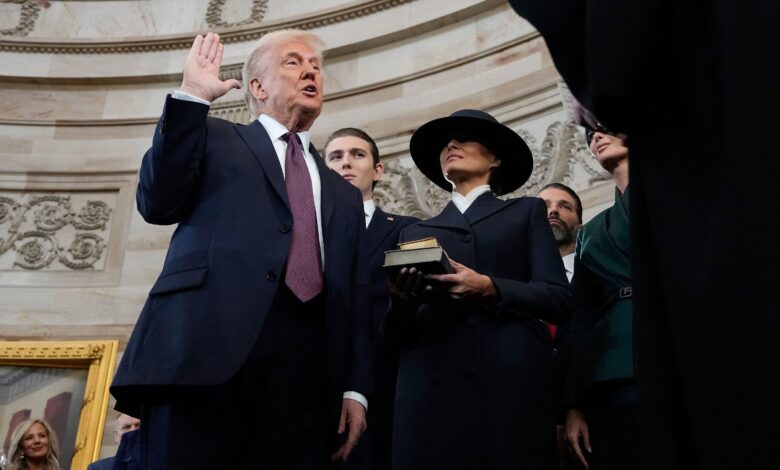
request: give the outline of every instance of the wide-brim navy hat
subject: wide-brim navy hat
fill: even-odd
[[[498,159],[503,163],[492,171],[491,188],[496,195],[503,195],[511,192],[522,186],[530,177],[533,167],[533,159],[531,151],[526,143],[516,132],[500,123],[491,115],[480,110],[464,109],[455,112],[448,117],[436,119],[421,126],[413,135],[410,142],[410,153],[418,169],[436,185],[447,191],[452,191],[452,185],[445,177],[442,171],[439,158],[442,149],[453,139],[463,142],[469,141],[481,143]]]

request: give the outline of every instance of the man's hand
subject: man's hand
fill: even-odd
[[[332,462],[337,460],[346,461],[358,442],[360,437],[367,427],[366,418],[366,411],[362,404],[357,401],[350,399],[343,399],[338,431],[338,434],[343,434],[348,429],[348,436],[346,441],[332,456]]]
[[[241,83],[234,79],[223,81],[219,79],[219,72],[225,46],[220,41],[219,36],[214,33],[208,33],[205,37],[198,35],[195,39],[185,62],[181,87],[181,91],[211,102],[224,95],[233,88],[241,88]]]
[[[455,270],[455,274],[428,275],[427,278],[447,283],[453,284],[448,290],[452,298],[457,299],[474,296],[493,298],[497,295],[494,285],[490,277],[480,274],[473,270],[451,259],[450,264]]]
[[[583,414],[578,409],[571,409],[567,412],[566,421],[566,436],[571,452],[575,455],[585,468],[590,468],[582,451],[580,441],[581,437],[584,448],[588,453],[592,452],[589,435],[588,427]]]

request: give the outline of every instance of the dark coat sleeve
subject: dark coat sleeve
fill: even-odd
[[[198,186],[200,162],[205,152],[207,133],[206,119],[210,108],[206,105],[175,99],[168,95],[163,113],[156,128],[152,146],[146,153],[141,164],[139,183],[136,196],[138,210],[145,220],[152,224],[165,225],[178,223],[186,218]]]
[[[580,385],[579,376],[581,358],[597,316],[599,307],[593,297],[593,292],[597,292],[594,276],[587,267],[580,263],[579,258],[575,258],[574,277],[572,281],[575,308],[571,321],[559,331],[561,335],[558,339],[559,345],[559,352],[564,368],[564,387],[561,402],[562,411],[578,406]]]
[[[370,272],[368,258],[363,240],[366,236],[364,213],[362,209],[362,199],[359,192],[355,191],[356,198],[359,199],[359,210],[356,217],[357,235],[354,247],[352,292],[353,298],[352,321],[353,330],[352,335],[353,339],[352,360],[353,367],[350,382],[350,390],[359,392],[368,397],[372,396],[373,354],[374,349],[371,318],[371,293]]]
[[[530,228],[524,249],[527,251],[531,272],[531,278],[528,282],[510,279],[491,277],[500,295],[499,314],[506,315],[520,314],[529,315],[555,325],[567,322],[571,315],[572,303],[572,295],[558,250],[551,232],[544,203],[541,199],[537,199],[532,205],[530,217]]]

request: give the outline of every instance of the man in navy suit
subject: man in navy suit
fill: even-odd
[[[267,34],[257,43],[244,64],[243,90],[252,115],[259,118],[246,126],[208,117],[209,103],[242,84],[218,79],[223,47],[215,33],[196,38],[185,64],[181,89],[168,97],[150,149],[143,159],[137,196],[138,210],[150,224],[177,224],[160,277],[151,291],[120,364],[112,388],[119,410],[142,418],[141,440],[144,469],[205,468],[329,468],[331,460],[345,460],[363,432],[370,384],[370,325],[368,315],[368,269],[361,253],[364,221],[360,192],[326,167],[311,144],[309,130],[322,109],[322,41],[305,31],[287,30]]]
[[[382,209],[376,206],[373,200],[373,191],[384,170],[375,141],[363,130],[352,128],[344,128],[334,132],[326,141],[325,156],[327,165],[359,189],[362,195],[367,229],[364,252],[368,255],[371,281],[371,323],[375,348],[374,363],[374,391],[369,429],[362,445],[358,449],[358,460],[353,464],[357,467],[379,470],[391,468],[391,444],[393,408],[398,360],[398,351],[379,334],[380,326],[387,312],[389,301],[387,275],[383,268],[385,251],[396,249],[400,231],[419,219],[411,217],[385,213]]]
[[[124,435],[140,428],[140,420],[131,416],[127,415],[123,413],[119,413],[115,423],[114,436],[114,442],[119,445]],[[115,464],[115,457],[110,457],[90,463],[86,470],[111,470]]]

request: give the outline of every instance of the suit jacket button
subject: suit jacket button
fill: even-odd
[[[477,368],[475,367],[470,367],[467,372],[468,377],[476,377],[477,373]]]
[[[286,233],[290,231],[291,227],[292,226],[288,223],[284,223],[280,225],[280,230],[282,233]]]
[[[273,271],[268,271],[266,275],[266,279],[270,281],[275,281],[277,278],[277,276],[275,272]]]
[[[468,327],[473,327],[475,325],[475,321],[473,317],[471,318],[469,318],[466,323]]]
[[[471,234],[467,234],[463,237],[463,241],[467,243],[469,243],[472,239],[472,238]]]

